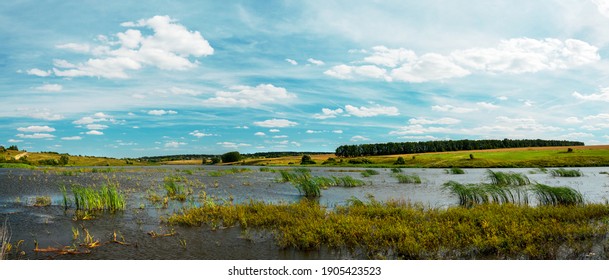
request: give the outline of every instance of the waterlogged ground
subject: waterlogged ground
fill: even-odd
[[[242,230],[238,227],[226,228],[216,225],[193,228],[169,225],[162,220],[181,209],[201,205],[205,200],[220,203],[242,203],[250,200],[272,202],[294,202],[303,198],[291,183],[278,183],[279,173],[261,171],[260,167],[246,167],[246,172],[227,174],[233,167],[162,166],[158,167],[34,169],[0,169],[0,223],[8,218],[13,249],[8,258],[31,259],[339,259],[362,258],[350,253],[326,249],[307,251],[278,248],[271,233]],[[318,202],[330,208],[344,204],[353,197],[365,201],[371,198],[382,201],[394,199],[419,203],[427,207],[440,208],[458,205],[458,199],[442,189],[444,183],[451,180],[466,184],[488,182],[486,169],[465,169],[466,174],[454,175],[443,169],[403,169],[402,174],[417,174],[422,180],[422,184],[399,184],[390,169],[375,169],[381,174],[363,177],[359,168],[311,168],[312,176],[348,176],[365,181],[365,186],[351,188],[333,187],[323,190]],[[67,186],[68,197],[72,197],[70,187],[74,185],[98,187],[108,183],[117,184],[126,198],[126,210],[113,213],[95,213],[93,217],[75,218],[74,207],[64,208],[61,186]],[[587,202],[602,203],[609,202],[609,167],[603,168],[579,168],[585,176],[572,178],[554,177],[537,169],[492,169],[496,171],[523,173],[532,181],[553,186],[569,186],[581,192]],[[179,178],[177,183],[183,185],[191,193],[184,202],[173,200],[163,201],[166,192],[163,188],[165,177]],[[51,206],[34,206],[37,197],[51,196]],[[34,252],[37,243],[39,249],[55,252]],[[288,167],[278,167],[271,170],[291,169]]]

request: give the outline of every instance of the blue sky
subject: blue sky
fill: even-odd
[[[609,1],[544,1],[145,1],[102,1],[2,1],[0,10],[0,97],[0,146],[18,145],[21,149],[116,157],[195,153],[218,154],[234,150],[244,153],[268,151],[332,151],[341,144],[462,139],[542,138],[584,141],[587,145],[609,144]]]

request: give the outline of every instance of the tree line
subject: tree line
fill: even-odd
[[[365,156],[386,155],[419,153],[440,152],[471,150],[498,149],[503,148],[538,147],[563,146],[585,146],[583,142],[574,141],[556,140],[527,139],[515,140],[509,139],[497,140],[450,140],[432,141],[410,142],[395,142],[371,144],[347,145],[338,146],[334,154],[339,157],[354,157]]]

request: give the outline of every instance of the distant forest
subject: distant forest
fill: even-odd
[[[176,155],[154,156],[141,157],[137,160],[154,163],[167,161],[180,160],[187,160],[204,159],[219,158],[221,155],[207,154],[186,154],[182,155]],[[289,151],[285,152],[262,152],[247,154],[240,154],[244,158],[275,158],[287,156],[301,156],[304,154],[327,154],[332,152],[294,152]]]
[[[438,141],[386,143],[373,144],[345,145],[339,146],[336,150],[335,155],[339,157],[353,157],[383,155],[408,154],[417,153],[440,152],[452,151],[475,150],[510,148],[533,147],[568,146],[584,146],[584,142],[555,140],[530,139],[516,140],[507,139],[501,140],[465,140],[448,140]]]

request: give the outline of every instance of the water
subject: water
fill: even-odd
[[[278,173],[260,172],[260,167],[244,167],[252,171],[215,177],[208,172],[231,169],[229,167],[209,166],[202,167],[184,166],[163,166],[159,167],[142,167],[114,168],[112,172],[83,172],[78,168],[69,168],[65,174],[54,170],[0,169],[0,222],[8,217],[13,241],[24,240],[21,248],[26,255],[11,257],[30,259],[119,259],[337,259],[360,258],[341,251],[325,249],[310,252],[279,248],[269,232],[243,231],[238,227],[214,230],[208,227],[173,227],[160,221],[183,208],[201,205],[204,196],[219,203],[243,203],[251,200],[277,203],[298,201],[303,198],[291,184],[277,182]],[[380,174],[364,178],[360,173],[362,168],[329,168],[311,167],[312,176],[349,176],[367,182],[363,187],[348,188],[334,187],[322,191],[318,202],[331,208],[343,204],[352,197],[365,201],[371,198],[382,201],[393,199],[419,203],[429,207],[447,207],[457,205],[457,198],[442,190],[442,185],[450,180],[465,184],[472,183],[489,182],[485,169],[465,169],[466,174],[458,175],[447,174],[444,169],[402,169],[402,174],[417,174],[422,180],[422,184],[399,184],[390,169],[376,169]],[[102,214],[95,219],[75,221],[73,209],[64,212],[61,186],[69,187],[73,185],[100,186],[109,182],[116,183],[127,198],[127,209],[114,214]],[[609,167],[579,168],[583,173],[584,177],[564,178],[555,177],[535,169],[492,169],[496,171],[523,173],[532,181],[553,186],[569,186],[581,192],[587,202],[602,203],[609,201],[609,175],[600,173],[609,171]],[[183,184],[194,193],[184,202],[172,201],[165,207],[146,198],[152,193],[164,196],[163,183],[164,177],[172,175],[184,178]],[[33,252],[34,242],[38,242],[40,248],[53,247],[76,246],[80,251],[85,229],[101,243],[100,247],[92,249],[90,254],[66,255]],[[35,207],[33,202],[37,196],[51,196],[52,205],[47,207]],[[172,235],[164,237],[151,237],[150,232]],[[113,242],[114,234],[127,245]],[[79,229],[80,236],[74,241],[73,230]],[[290,169],[287,167],[278,167],[273,169]]]

